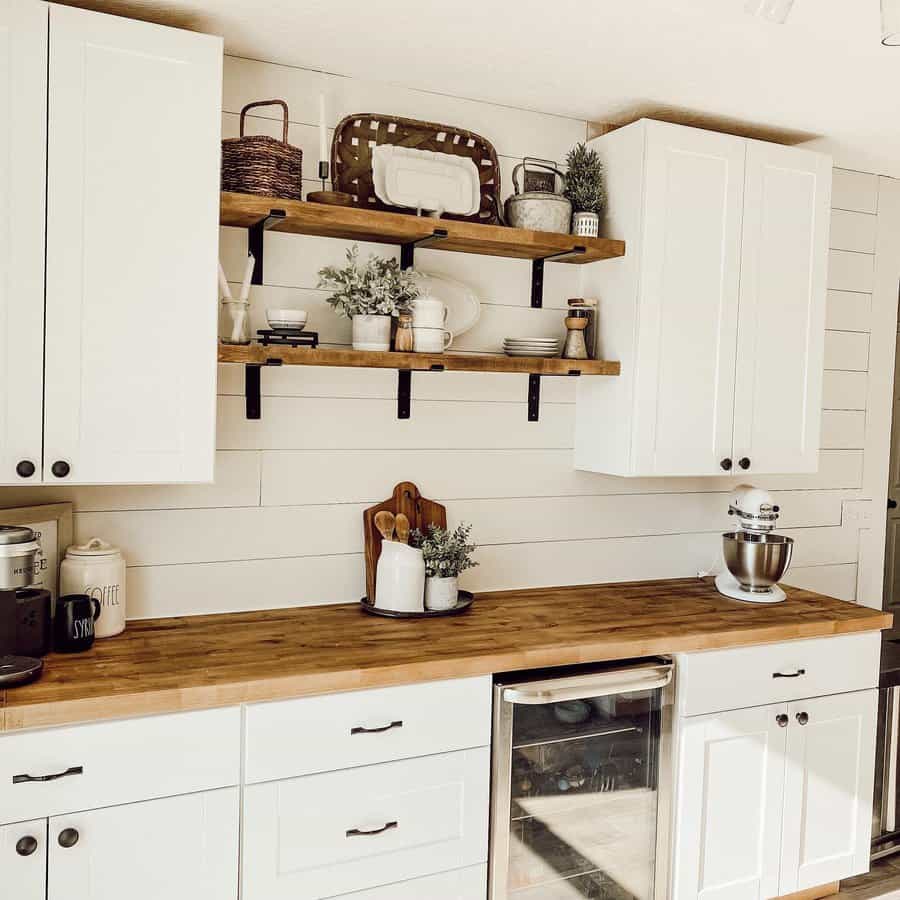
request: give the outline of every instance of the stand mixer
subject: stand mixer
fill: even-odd
[[[780,511],[768,491],[749,485],[738,485],[730,499],[728,513],[738,517],[739,530],[723,533],[723,555],[728,571],[720,573],[715,580],[717,590],[725,596],[744,601],[759,603],[775,603],[785,600],[785,593],[776,583],[787,571],[792,555],[793,539],[772,533]]]

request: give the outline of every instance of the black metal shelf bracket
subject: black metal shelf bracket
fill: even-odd
[[[528,400],[528,422],[539,422],[541,374],[529,374],[527,402]],[[581,375],[581,369],[570,369],[564,377],[576,377]]]
[[[414,261],[414,253],[415,249],[425,247],[434,242],[447,238],[448,234],[447,230],[442,228],[435,228],[432,234],[425,236],[414,241],[406,242],[401,245],[401,254],[400,265],[402,270],[406,270],[413,267]]]
[[[266,360],[264,364],[245,364],[245,411],[247,420],[261,420],[261,379],[260,372],[262,365],[271,366],[282,366],[282,359],[271,358]]]
[[[398,369],[397,419],[404,420],[410,418],[411,404],[411,381],[412,371],[409,369]]]
[[[542,308],[543,302],[544,263],[548,261],[557,261],[574,256],[586,254],[586,248],[582,246],[576,246],[568,250],[540,258],[532,260],[531,308]]]
[[[281,209],[271,209],[268,215],[248,228],[248,252],[254,256],[254,267],[251,279],[251,285],[263,285],[264,238],[264,232],[283,221],[286,217],[286,212]]]

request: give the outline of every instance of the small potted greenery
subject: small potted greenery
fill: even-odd
[[[420,294],[416,274],[410,270],[401,270],[397,260],[370,255],[364,264],[359,263],[359,246],[355,245],[347,251],[347,263],[344,267],[327,266],[320,269],[318,287],[332,291],[327,300],[337,314],[352,319],[352,345],[354,350],[388,351],[390,347],[392,317],[409,312],[413,302]]]
[[[567,170],[564,194],[571,201],[573,210],[572,225],[572,233],[579,236],[596,237],[599,233],[599,220],[605,204],[605,194],[602,162],[596,150],[587,148],[586,143],[579,143],[567,155]]]
[[[479,564],[471,558],[477,546],[469,542],[471,524],[461,524],[452,532],[433,524],[428,526],[427,535],[416,529],[411,536],[413,545],[421,549],[424,557],[426,577],[425,586],[425,608],[429,610],[447,610],[455,606],[458,601],[458,576],[464,571]]]

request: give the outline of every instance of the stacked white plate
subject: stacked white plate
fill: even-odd
[[[505,354],[509,356],[550,358],[558,356],[560,352],[560,340],[554,337],[538,338],[515,338],[509,337],[504,339],[503,347]]]

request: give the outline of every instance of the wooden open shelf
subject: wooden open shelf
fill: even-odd
[[[333,237],[357,241],[409,245],[427,241],[429,249],[435,249],[530,260],[552,259],[559,262],[581,264],[625,256],[624,241],[533,231],[502,226],[430,218],[349,207],[340,207],[245,194],[222,192],[220,207],[221,225],[250,228],[265,221],[270,231]],[[283,211],[284,217],[266,221],[274,210]],[[446,235],[435,240],[435,229],[445,231]]]
[[[583,375],[618,376],[620,371],[620,363],[616,361],[594,360],[576,360],[556,358],[531,358],[451,353],[441,354],[363,351],[348,349],[334,349],[253,345],[241,346],[219,344],[218,358],[220,362],[256,365],[270,365],[274,364],[343,367],[381,368],[416,371],[453,371],[511,373],[554,376]]]

